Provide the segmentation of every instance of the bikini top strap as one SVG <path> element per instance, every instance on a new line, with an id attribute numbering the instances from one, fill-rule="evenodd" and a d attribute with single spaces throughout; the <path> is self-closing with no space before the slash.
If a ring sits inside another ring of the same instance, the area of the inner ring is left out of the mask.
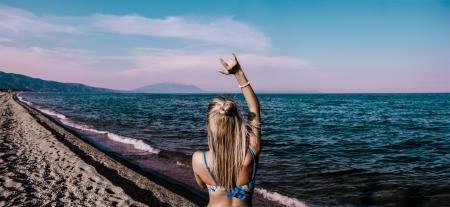
<path id="1" fill-rule="evenodd" d="M 252 149 L 251 148 L 250 146 L 249 149 L 249 150 L 253 158 L 252 174 L 251 180 L 253 181 L 255 180 L 256 172 L 256 158 Z"/>
<path id="2" fill-rule="evenodd" d="M 204 162 L 208 172 L 214 183 L 216 186 L 216 180 L 209 167 L 207 163 L 206 155 L 206 151 L 203 152 L 204 156 Z"/>

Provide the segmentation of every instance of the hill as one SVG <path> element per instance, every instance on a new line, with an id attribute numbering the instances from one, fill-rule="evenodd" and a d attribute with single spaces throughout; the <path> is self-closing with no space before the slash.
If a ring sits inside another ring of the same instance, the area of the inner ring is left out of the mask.
<path id="1" fill-rule="evenodd" d="M 86 93 L 103 92 L 116 92 L 115 90 L 103 88 L 93 87 L 78 83 L 63 83 L 54 81 L 50 81 L 18 74 L 4 72 L 0 71 L 0 89 L 5 89 L 22 90 L 42 92 L 82 92 Z"/>

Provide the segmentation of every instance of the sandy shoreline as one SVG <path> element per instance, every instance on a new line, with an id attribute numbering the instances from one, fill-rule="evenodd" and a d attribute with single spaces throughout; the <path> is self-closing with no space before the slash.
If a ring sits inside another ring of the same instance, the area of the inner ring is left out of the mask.
<path id="1" fill-rule="evenodd" d="M 142 175 L 139 171 L 111 157 L 85 142 L 38 112 L 27 106 L 23 106 L 14 100 L 14 93 L 0 93 L 0 206 L 39 206 L 43 205 L 56 206 L 62 205 L 67 206 L 193 206 L 204 205 L 206 201 L 204 196 L 195 196 L 197 192 L 191 189 L 186 189 L 173 181 L 159 176 L 154 176 L 150 179 L 148 174 Z"/>

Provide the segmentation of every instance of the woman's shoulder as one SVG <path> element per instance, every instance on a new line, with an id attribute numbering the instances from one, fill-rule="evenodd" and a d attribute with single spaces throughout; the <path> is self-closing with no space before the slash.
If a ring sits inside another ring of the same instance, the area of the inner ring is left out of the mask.
<path id="1" fill-rule="evenodd" d="M 202 155 L 203 157 L 203 152 L 205 151 L 195 151 L 192 155 L 192 159 L 195 160 L 201 157 Z"/>
<path id="2" fill-rule="evenodd" d="M 200 165 L 198 164 L 202 164 L 203 160 L 203 153 L 206 151 L 195 151 L 192 156 L 192 166 L 194 167 Z"/>

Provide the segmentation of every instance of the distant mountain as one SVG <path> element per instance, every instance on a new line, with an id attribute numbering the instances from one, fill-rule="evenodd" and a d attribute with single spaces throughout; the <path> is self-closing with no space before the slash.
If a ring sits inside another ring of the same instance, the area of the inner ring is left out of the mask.
<path id="1" fill-rule="evenodd" d="M 53 81 L 49 81 L 18 74 L 11 73 L 7 73 L 0 71 L 0 89 L 6 89 L 25 90 L 41 92 L 82 92 L 86 93 L 99 92 L 118 92 L 111 89 L 93 87 L 77 83 L 64 83 Z"/>
<path id="2" fill-rule="evenodd" d="M 151 85 L 144 86 L 130 91 L 130 92 L 147 93 L 202 93 L 207 92 L 193 85 L 189 85 L 176 83 L 163 82 L 165 83 L 159 83 Z"/>

